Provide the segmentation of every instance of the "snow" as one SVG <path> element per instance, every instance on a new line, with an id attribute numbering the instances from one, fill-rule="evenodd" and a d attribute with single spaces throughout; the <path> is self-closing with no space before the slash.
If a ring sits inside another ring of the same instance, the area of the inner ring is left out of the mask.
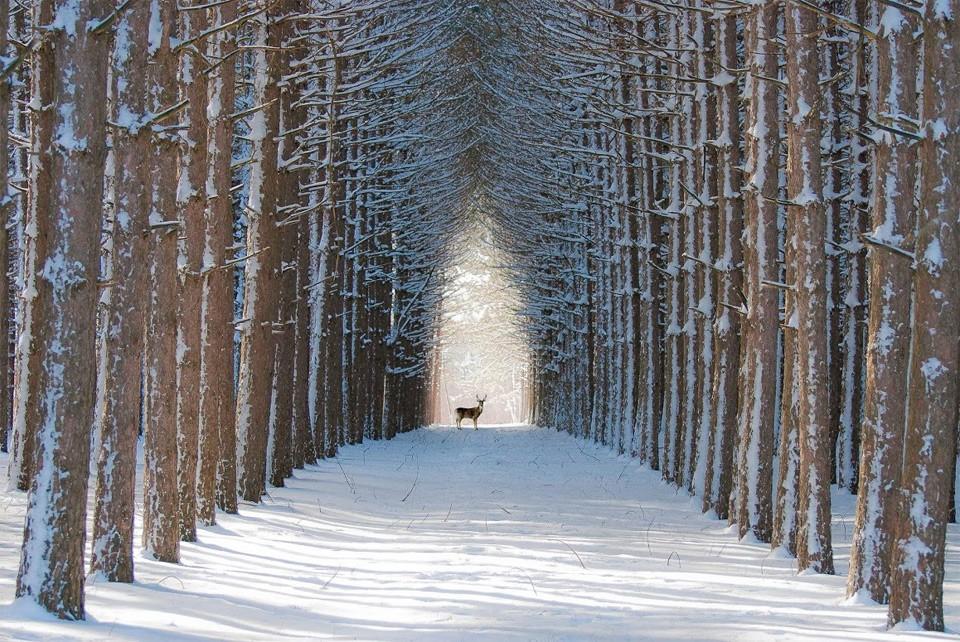
<path id="1" fill-rule="evenodd" d="M 160 5 L 158 0 L 151 0 L 148 36 L 148 51 L 150 55 L 156 54 L 162 46 L 163 34 L 163 30 L 162 17 Z"/>
<path id="2" fill-rule="evenodd" d="M 721 69 L 721 71 L 715 74 L 711 80 L 712 84 L 718 87 L 722 87 L 730 84 L 736 82 L 736 77 L 731 74 L 725 69 Z"/>
<path id="3" fill-rule="evenodd" d="M 934 0 L 933 10 L 933 14 L 942 20 L 946 21 L 953 19 L 953 10 L 949 1 L 950 0 Z"/>
<path id="4" fill-rule="evenodd" d="M 923 260 L 929 272 L 934 276 L 938 276 L 945 263 L 945 259 L 943 250 L 938 237 L 932 237 L 929 241 L 923 255 Z"/>
<path id="5" fill-rule="evenodd" d="M 218 515 L 219 526 L 200 529 L 199 543 L 183 543 L 181 566 L 166 565 L 137 556 L 137 582 L 132 585 L 109 584 L 94 576 L 87 580 L 88 621 L 67 624 L 44 614 L 27 600 L 12 603 L 26 496 L 11 491 L 0 496 L 0 640 L 257 640 L 339 638 L 374 640 L 938 640 L 958 637 L 901 630 L 885 634 L 886 609 L 864 600 L 843 600 L 854 498 L 840 491 L 834 497 L 834 534 L 840 576 L 796 575 L 795 561 L 761 543 L 737 542 L 735 529 L 699 514 L 698 502 L 660 482 L 659 474 L 603 448 L 542 427 L 481 426 L 480 431 L 436 427 L 402 435 L 390 442 L 373 442 L 343 448 L 339 457 L 298 472 L 285 489 L 272 489 L 263 506 L 242 505 L 240 516 Z M 948 629 L 960 630 L 960 528 L 950 526 L 945 600 Z"/>
<path id="6" fill-rule="evenodd" d="M 938 378 L 947 372 L 947 369 L 939 359 L 935 357 L 931 357 L 921 362 L 920 369 L 925 381 L 928 390 L 933 386 Z"/>
<path id="7" fill-rule="evenodd" d="M 898 8 L 891 6 L 886 6 L 880 17 L 879 26 L 879 34 L 884 35 L 896 33 L 909 26 L 909 23 Z"/>
<path id="8" fill-rule="evenodd" d="M 806 102 L 802 96 L 797 98 L 796 112 L 793 117 L 793 124 L 799 127 L 807 117 L 812 110 L 811 106 Z"/>
<path id="9" fill-rule="evenodd" d="M 71 102 L 65 102 L 59 106 L 59 118 L 57 122 L 54 138 L 55 143 L 63 150 L 68 153 L 76 151 L 84 151 L 87 147 L 87 139 L 84 137 L 78 137 L 74 127 L 75 122 L 77 119 L 75 112 L 75 105 Z"/>
<path id="10" fill-rule="evenodd" d="M 78 0 L 71 0 L 61 4 L 58 8 L 53 20 L 49 26 L 49 30 L 62 30 L 67 35 L 74 38 L 77 34 L 77 26 L 80 20 L 80 15 L 82 11 L 80 4 Z"/>

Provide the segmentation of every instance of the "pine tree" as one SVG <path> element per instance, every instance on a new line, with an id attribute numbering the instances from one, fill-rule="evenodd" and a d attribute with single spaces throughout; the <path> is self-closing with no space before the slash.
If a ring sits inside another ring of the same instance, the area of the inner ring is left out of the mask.
<path id="1" fill-rule="evenodd" d="M 797 414 L 800 463 L 798 498 L 798 515 L 797 556 L 800 569 L 811 568 L 822 573 L 833 573 L 833 563 L 830 526 L 831 436 L 830 432 L 828 351 L 827 338 L 826 244 L 827 234 L 822 191 L 821 158 L 821 120 L 818 107 L 819 87 L 818 17 L 814 11 L 791 2 L 786 8 L 785 28 L 787 45 L 787 115 L 788 163 L 787 173 L 788 219 L 787 231 L 796 249 L 795 281 L 791 284 L 796 308 L 796 372 L 799 401 Z"/>
<path id="2" fill-rule="evenodd" d="M 929 630 L 943 630 L 943 585 L 946 524 L 949 516 L 950 491 L 957 439 L 960 351 L 956 328 L 960 327 L 960 309 L 955 294 L 960 291 L 960 196 L 955 186 L 960 185 L 960 104 L 960 62 L 954 52 L 955 43 L 960 42 L 960 25 L 955 18 L 960 10 L 956 0 L 945 3 L 927 3 L 923 19 L 923 53 L 924 57 L 922 119 L 924 136 L 920 151 L 921 203 L 918 219 L 913 286 L 914 328 L 909 361 L 910 382 L 902 468 L 900 472 L 901 495 L 893 556 L 889 617 L 890 625 L 910 620 Z"/>
<path id="3" fill-rule="evenodd" d="M 912 321 L 911 301 L 912 275 L 909 253 L 913 249 L 916 218 L 914 202 L 914 187 L 916 179 L 916 140 L 881 130 L 875 149 L 875 178 L 872 231 L 866 238 L 870 241 L 869 266 L 870 302 L 862 442 L 861 476 L 847 593 L 852 595 L 863 589 L 878 603 L 888 602 L 893 529 L 899 509 L 896 497 L 903 447 L 903 430 L 907 409 L 907 370 Z M 894 123 L 917 118 L 915 80 L 918 70 L 918 49 L 914 42 L 917 21 L 891 6 L 880 21 L 883 26 L 877 44 L 877 102 L 875 113 Z"/>
<path id="4" fill-rule="evenodd" d="M 33 24 L 50 25 L 59 16 L 58 28 L 49 29 L 34 53 L 33 97 L 48 108 L 35 113 L 32 147 L 30 192 L 33 196 L 27 225 L 31 232 L 32 250 L 25 266 L 31 291 L 24 294 L 30 308 L 23 321 L 32 352 L 19 355 L 37 366 L 21 384 L 28 388 L 18 422 L 28 430 L 36 430 L 34 450 L 22 454 L 33 459 L 33 468 L 16 596 L 27 596 L 63 619 L 84 619 L 84 555 L 90 435 L 94 417 L 95 381 L 88 368 L 95 360 L 97 290 L 105 150 L 107 68 L 110 34 L 101 21 L 110 13 L 110 3 L 98 0 L 77 4 L 55 0 L 40 0 L 34 4 Z"/>
<path id="5" fill-rule="evenodd" d="M 228 513 L 237 513 L 237 504 L 234 359 L 234 277 L 232 265 L 227 261 L 228 248 L 233 246 L 234 210 L 231 196 L 233 120 L 231 114 L 235 96 L 235 32 L 230 29 L 222 29 L 207 38 L 207 56 L 212 65 L 207 81 L 207 160 L 205 226 L 200 309 L 201 314 L 197 512 L 200 523 L 211 526 L 215 521 L 215 506 Z M 232 24 L 237 14 L 236 2 L 210 8 L 210 24 Z"/>
<path id="6" fill-rule="evenodd" d="M 176 208 L 180 229 L 178 241 L 177 352 L 177 411 L 178 485 L 180 532 L 182 541 L 196 541 L 198 448 L 199 443 L 200 358 L 202 285 L 200 276 L 205 237 L 204 213 L 207 208 L 205 182 L 207 171 L 206 137 L 208 126 L 206 76 L 203 72 L 204 59 L 197 48 L 189 47 L 180 51 L 178 77 L 180 101 L 187 101 L 185 129 L 180 146 L 180 161 Z M 203 32 L 207 28 L 206 11 L 183 8 L 178 10 L 183 39 L 188 40 Z"/>
<path id="7" fill-rule="evenodd" d="M 177 113 L 177 81 L 178 57 L 173 47 L 177 31 L 177 10 L 171 3 L 152 3 L 149 23 L 156 26 L 148 31 L 148 102 L 152 115 L 152 144 L 150 160 L 150 196 L 147 283 L 148 297 L 145 340 L 144 414 L 144 496 L 143 547 L 145 554 L 159 561 L 177 563 L 180 555 L 177 422 L 177 345 L 178 239 L 180 224 L 176 214 L 178 175 L 178 143 L 176 131 L 168 128 Z"/>
<path id="8" fill-rule="evenodd" d="M 741 538 L 751 531 L 760 541 L 769 541 L 771 536 L 772 502 L 771 473 L 776 406 L 769 387 L 777 376 L 778 298 L 776 290 L 766 283 L 777 280 L 777 199 L 779 191 L 779 137 L 777 91 L 773 81 L 778 75 L 776 40 L 780 12 L 778 3 L 771 1 L 756 5 L 745 19 L 745 42 L 749 57 L 749 102 L 745 117 L 745 181 L 742 189 L 745 209 L 743 246 L 744 260 L 744 286 L 747 312 L 743 324 L 743 354 L 740 383 L 738 467 L 735 511 L 730 520 L 737 522 Z"/>
<path id="9" fill-rule="evenodd" d="M 112 139 L 114 164 L 113 199 L 115 213 L 111 239 L 113 272 L 104 339 L 105 363 L 101 415 L 97 417 L 100 447 L 98 458 L 91 569 L 102 574 L 110 581 L 132 582 L 134 578 L 133 541 L 137 446 L 141 423 L 141 390 L 144 331 L 147 245 L 150 201 L 150 171 L 144 160 L 151 155 L 151 137 L 147 102 L 147 50 L 135 44 L 146 40 L 150 15 L 148 5 L 140 4 L 119 15 L 115 28 L 115 45 L 112 57 L 113 119 L 119 126 L 114 129 Z"/>
<path id="10" fill-rule="evenodd" d="M 706 477 L 703 498 L 703 510 L 713 510 L 719 519 L 727 519 L 733 479 L 733 456 L 736 437 L 739 400 L 738 392 L 741 340 L 741 317 L 745 311 L 740 298 L 743 284 L 742 263 L 743 204 L 736 167 L 740 164 L 740 144 L 741 138 L 736 71 L 741 67 L 738 58 L 738 18 L 733 12 L 723 12 L 716 17 L 716 66 L 711 82 L 717 89 L 717 175 L 718 243 L 715 273 L 718 311 L 714 322 L 715 350 L 712 397 L 713 419 L 710 423 L 710 474 Z"/>
<path id="11" fill-rule="evenodd" d="M 265 0 L 256 0 L 257 14 L 252 20 L 255 46 L 253 53 L 253 112 L 250 116 L 251 168 L 249 179 L 249 197 L 245 207 L 248 218 L 244 280 L 244 302 L 237 399 L 238 490 L 243 500 L 259 503 L 266 487 L 268 435 L 275 401 L 275 348 L 274 325 L 276 321 L 279 261 L 281 249 L 281 237 L 277 223 L 278 143 L 274 134 L 279 131 L 279 48 L 277 12 L 269 9 Z"/>

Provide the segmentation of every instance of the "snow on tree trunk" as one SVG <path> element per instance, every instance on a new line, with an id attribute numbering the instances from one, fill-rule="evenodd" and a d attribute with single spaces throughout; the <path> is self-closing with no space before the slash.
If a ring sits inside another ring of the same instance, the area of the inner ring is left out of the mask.
<path id="1" fill-rule="evenodd" d="M 99 437 L 91 570 L 103 574 L 109 581 L 132 582 L 134 578 L 133 541 L 137 446 L 141 423 L 141 391 L 144 329 L 147 247 L 150 201 L 150 170 L 144 160 L 151 156 L 150 128 L 142 125 L 149 118 L 147 100 L 147 50 L 139 44 L 147 39 L 150 14 L 149 5 L 139 4 L 130 8 L 117 19 L 112 60 L 113 104 L 112 120 L 118 124 L 112 135 L 114 172 L 113 183 L 112 274 L 102 347 L 105 366 L 102 370 L 101 388 L 104 392 L 97 422 Z"/>
<path id="2" fill-rule="evenodd" d="M 733 453 L 737 432 L 739 371 L 741 342 L 741 321 L 744 310 L 740 297 L 743 285 L 742 260 L 743 206 L 739 176 L 736 169 L 740 164 L 740 143 L 741 139 L 737 79 L 732 73 L 741 67 L 738 57 L 738 18 L 731 12 L 722 12 L 715 19 L 716 62 L 711 82 L 717 93 L 717 235 L 717 256 L 714 264 L 718 307 L 714 323 L 715 355 L 712 383 L 712 399 L 713 419 L 710 423 L 708 435 L 709 442 L 710 474 L 705 478 L 702 505 L 704 511 L 713 510 L 719 519 L 727 519 L 733 476 Z"/>
<path id="3" fill-rule="evenodd" d="M 903 428 L 907 413 L 907 372 L 912 326 L 911 293 L 913 276 L 910 257 L 896 251 L 913 251 L 916 220 L 914 198 L 916 175 L 917 142 L 911 138 L 880 130 L 876 131 L 874 200 L 871 221 L 869 261 L 869 318 L 863 424 L 861 439 L 861 477 L 847 591 L 850 596 L 863 589 L 877 603 L 888 602 L 891 569 L 889 564 L 893 541 L 893 527 L 898 519 L 897 495 L 899 474 L 903 452 Z M 877 48 L 877 102 L 875 111 L 893 124 L 917 119 L 916 82 L 919 52 L 914 37 L 918 21 L 895 7 L 885 7 L 879 21 Z"/>
<path id="4" fill-rule="evenodd" d="M 900 474 L 901 500 L 895 547 L 893 551 L 889 624 L 911 621 L 928 630 L 943 630 L 943 586 L 945 541 L 958 422 L 958 396 L 960 392 L 960 343 L 956 337 L 960 322 L 960 305 L 956 299 L 960 288 L 960 103 L 960 60 L 955 51 L 960 39 L 960 3 L 954 0 L 927 3 L 923 19 L 923 53 L 924 57 L 922 119 L 924 139 L 920 148 L 921 206 L 918 216 L 913 288 L 914 328 L 909 364 L 910 383 L 902 469 Z"/>
<path id="5" fill-rule="evenodd" d="M 791 284 L 796 307 L 797 356 L 798 430 L 800 457 L 797 553 L 800 570 L 809 568 L 822 573 L 834 573 L 830 526 L 830 486 L 832 470 L 830 422 L 827 326 L 826 220 L 823 203 L 820 149 L 821 121 L 817 103 L 821 94 L 819 86 L 818 19 L 816 13 L 790 1 L 785 10 L 785 27 L 787 47 L 787 115 L 788 163 L 787 171 L 788 233 L 796 249 L 795 282 Z"/>
<path id="6" fill-rule="evenodd" d="M 179 99 L 189 101 L 186 111 L 186 127 L 181 143 L 179 177 L 176 209 L 180 225 L 178 248 L 177 373 L 178 487 L 181 540 L 196 541 L 198 450 L 199 446 L 200 358 L 202 290 L 201 274 L 205 241 L 204 213 L 207 207 L 205 183 L 207 175 L 207 79 L 204 73 L 204 58 L 197 49 L 189 48 L 180 53 L 179 68 Z M 202 10 L 179 11 L 184 40 L 191 38 L 207 29 L 206 12 Z"/>
<path id="7" fill-rule="evenodd" d="M 778 296 L 775 289 L 764 285 L 764 281 L 776 281 L 778 276 L 777 252 L 778 216 L 776 201 L 779 190 L 779 139 L 777 87 L 771 79 L 779 77 L 776 41 L 780 11 L 777 2 L 766 1 L 754 7 L 745 19 L 745 39 L 750 75 L 747 85 L 749 98 L 744 127 L 746 152 L 743 193 L 745 211 L 743 244 L 746 317 L 743 323 L 743 360 L 741 364 L 739 422 L 740 426 L 736 496 L 736 510 L 730 520 L 737 522 L 741 538 L 750 532 L 761 541 L 770 541 L 771 533 L 772 462 L 776 405 L 773 387 L 778 371 Z"/>
<path id="8" fill-rule="evenodd" d="M 232 55 L 235 50 L 235 37 L 232 30 L 221 30 L 208 38 L 207 53 L 210 61 L 222 61 L 211 72 L 207 80 L 207 173 L 205 182 L 204 243 L 201 267 L 201 293 L 200 380 L 197 497 L 197 518 L 203 525 L 215 524 L 216 506 L 228 514 L 237 512 L 234 349 L 234 278 L 232 266 L 227 264 L 228 248 L 233 246 L 234 211 L 231 196 L 232 176 L 231 172 L 233 121 L 231 114 L 235 96 L 235 68 Z M 210 9 L 210 24 L 227 24 L 236 18 L 236 3 L 228 3 Z"/>
<path id="9" fill-rule="evenodd" d="M 100 0 L 40 0 L 34 4 L 33 24 L 50 25 L 34 53 L 33 100 L 47 107 L 35 113 L 29 189 L 34 196 L 27 225 L 33 247 L 26 266 L 28 290 L 23 295 L 30 308 L 24 328 L 21 369 L 36 365 L 20 382 L 22 399 L 17 422 L 35 434 L 34 450 L 20 453 L 32 459 L 33 466 L 16 595 L 31 599 L 62 619 L 84 619 L 84 558 L 90 436 L 94 416 L 95 378 L 90 375 L 90 365 L 95 362 L 96 318 L 105 145 L 106 98 L 109 32 L 94 26 L 111 11 L 111 3 Z"/>
<path id="10" fill-rule="evenodd" d="M 264 0 L 257 0 L 255 7 L 264 10 L 251 19 L 254 36 L 252 97 L 255 111 L 250 117 L 250 134 L 251 152 L 248 201 L 245 207 L 248 222 L 243 302 L 243 314 L 236 421 L 238 458 L 238 490 L 243 500 L 259 503 L 265 490 L 269 425 L 271 421 L 275 399 L 275 349 L 274 324 L 277 314 L 278 274 L 281 240 L 277 222 L 277 139 L 279 112 L 279 56 L 272 47 L 277 47 L 275 11 L 268 11 Z"/>
<path id="11" fill-rule="evenodd" d="M 165 128 L 176 120 L 168 117 L 154 122 L 152 140 L 149 225 L 148 305 L 145 336 L 144 429 L 144 494 L 143 547 L 146 555 L 160 561 L 179 563 L 179 505 L 177 475 L 178 456 L 177 439 L 177 278 L 179 222 L 177 218 L 178 146 L 176 134 Z M 169 3 L 151 0 L 147 49 L 150 59 L 148 66 L 148 92 L 152 117 L 171 109 L 177 102 L 177 55 L 172 48 L 177 34 L 177 9 Z"/>

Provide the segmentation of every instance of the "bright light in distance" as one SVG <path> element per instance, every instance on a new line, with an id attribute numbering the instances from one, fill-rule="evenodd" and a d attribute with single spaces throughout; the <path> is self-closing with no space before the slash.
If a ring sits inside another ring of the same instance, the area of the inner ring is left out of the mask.
<path id="1" fill-rule="evenodd" d="M 527 351 L 518 324 L 517 308 L 519 304 L 516 291 L 499 268 L 506 259 L 490 243 L 489 236 L 480 231 L 475 242 L 461 245 L 464 249 L 460 261 L 451 269 L 446 280 L 448 288 L 444 293 L 440 334 L 440 383 L 435 388 L 438 395 L 435 422 L 443 424 L 455 423 L 454 409 L 460 406 L 471 407 L 476 405 L 476 396 L 488 398 L 479 424 L 508 423 L 524 423 L 528 418 L 526 375 L 528 366 Z"/>

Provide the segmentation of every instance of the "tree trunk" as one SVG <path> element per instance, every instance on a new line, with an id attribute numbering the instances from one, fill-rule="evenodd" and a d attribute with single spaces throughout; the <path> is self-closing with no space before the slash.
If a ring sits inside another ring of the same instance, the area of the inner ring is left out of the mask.
<path id="1" fill-rule="evenodd" d="M 792 285 L 796 308 L 797 352 L 798 432 L 800 451 L 797 554 L 800 570 L 810 568 L 821 573 L 833 574 L 830 522 L 830 486 L 832 470 L 832 445 L 830 424 L 827 328 L 826 222 L 823 203 L 820 152 L 821 127 L 819 108 L 820 91 L 819 84 L 818 20 L 817 13 L 788 1 L 785 24 L 787 48 L 788 113 L 787 124 L 788 152 L 787 186 L 788 198 L 788 233 L 796 248 L 796 281 Z"/>
<path id="2" fill-rule="evenodd" d="M 277 361 L 276 365 L 275 396 L 269 467 L 270 485 L 282 487 L 286 478 L 292 475 L 294 464 L 294 442 L 297 353 L 298 272 L 300 217 L 305 216 L 300 201 L 300 172 L 297 161 L 298 149 L 296 132 L 304 123 L 302 107 L 296 104 L 295 85 L 289 81 L 280 88 L 279 97 L 278 201 L 277 212 L 278 237 L 282 245 L 281 267 L 278 275 L 279 299 L 275 332 Z M 282 6 L 288 19 L 278 27 L 276 41 L 283 49 L 277 57 L 283 73 L 287 73 L 295 55 L 289 41 L 294 39 L 295 31 L 290 20 L 296 15 L 294 2 L 287 1 Z"/>
<path id="3" fill-rule="evenodd" d="M 914 279 L 914 329 L 909 367 L 910 381 L 903 464 L 900 481 L 902 495 L 896 545 L 893 551 L 889 624 L 912 620 L 927 630 L 943 630 L 943 581 L 946 525 L 949 511 L 949 498 L 957 438 L 960 353 L 957 331 L 960 325 L 960 214 L 960 93 L 960 61 L 955 52 L 960 39 L 960 3 L 956 0 L 927 4 L 923 21 L 923 52 L 924 60 L 922 120 L 925 135 L 921 145 L 921 193 Z"/>
<path id="4" fill-rule="evenodd" d="M 666 271 L 669 275 L 667 286 L 667 295 L 664 338 L 664 386 L 661 436 L 662 448 L 659 460 L 662 478 L 670 482 L 677 482 L 676 469 L 679 450 L 678 438 L 681 410 L 682 377 L 681 312 L 682 303 L 681 276 L 681 243 L 682 227 L 680 219 L 681 196 L 680 185 L 682 178 L 680 157 L 676 157 L 670 167 L 670 190 L 668 210 L 671 216 L 668 235 L 669 245 Z M 678 47 L 679 38 L 676 18 L 668 18 L 667 46 L 673 48 Z M 681 118 L 670 118 L 670 139 L 679 141 L 682 134 Z"/>
<path id="5" fill-rule="evenodd" d="M 177 194 L 177 210 L 180 227 L 178 268 L 177 419 L 178 447 L 178 486 L 181 540 L 196 542 L 198 450 L 199 446 L 201 306 L 202 292 L 201 274 L 205 241 L 204 216 L 207 206 L 205 185 L 207 173 L 207 80 L 203 70 L 205 61 L 198 51 L 188 49 L 180 54 L 179 84 L 180 99 L 189 101 L 186 113 L 186 137 L 181 149 L 180 172 Z M 206 10 L 182 11 L 181 22 L 184 40 L 196 36 L 207 28 Z"/>
<path id="6" fill-rule="evenodd" d="M 215 524 L 215 506 L 228 513 L 237 513 L 234 336 L 234 268 L 226 263 L 228 250 L 234 243 L 234 211 L 231 197 L 232 175 L 231 171 L 235 67 L 232 61 L 236 45 L 233 30 L 223 30 L 209 37 L 207 52 L 211 61 L 226 61 L 212 70 L 207 82 L 207 207 L 204 213 L 205 235 L 202 270 L 201 303 L 200 376 L 197 511 L 201 524 Z M 227 3 L 210 9 L 210 21 L 213 25 L 230 23 L 237 16 L 236 3 Z"/>
<path id="7" fill-rule="evenodd" d="M 737 52 L 738 40 L 738 22 L 735 13 L 727 12 L 716 18 L 716 47 L 717 63 L 712 82 L 717 88 L 718 153 L 717 160 L 719 169 L 717 189 L 718 227 L 718 254 L 715 266 L 718 313 L 714 323 L 715 355 L 712 383 L 712 405 L 714 416 L 709 434 L 708 455 L 711 461 L 711 474 L 706 477 L 702 506 L 705 511 L 712 509 L 719 519 L 727 519 L 733 478 L 733 454 L 737 431 L 742 304 L 740 298 L 743 284 L 742 261 L 743 205 L 740 190 L 740 179 L 736 169 L 740 164 L 740 126 L 737 80 L 729 71 L 740 68 Z"/>
<path id="8" fill-rule="evenodd" d="M 0 121 L 3 125 L 0 129 L 0 167 L 6 171 L 0 172 L 0 195 L 4 196 L 0 204 L 0 452 L 8 452 L 7 444 L 11 415 L 10 387 L 12 382 L 10 363 L 10 324 L 12 307 L 10 271 L 10 214 L 13 199 L 7 195 L 11 193 L 7 170 L 10 166 L 9 139 L 9 130 L 6 125 L 10 119 L 12 88 L 9 79 L 2 79 L 0 83 Z M 8 33 L 9 27 L 9 0 L 0 0 L 0 51 L 6 56 L 9 43 Z"/>
<path id="9" fill-rule="evenodd" d="M 695 415 L 694 436 L 691 448 L 691 478 L 686 482 L 689 493 L 708 497 L 706 477 L 713 475 L 713 460 L 709 453 L 711 436 L 714 427 L 713 388 L 713 377 L 715 361 L 714 324 L 716 317 L 716 268 L 718 235 L 717 154 L 717 99 L 712 85 L 704 80 L 698 87 L 699 97 L 694 101 L 696 128 L 694 146 L 694 189 L 697 193 L 695 210 L 699 222 L 695 246 L 696 300 L 691 312 L 699 346 L 696 361 Z M 698 11 L 693 15 L 695 40 L 698 44 L 696 77 L 706 79 L 713 78 L 716 71 L 714 56 L 714 24 Z M 702 8 L 703 3 L 698 0 L 695 5 Z"/>
<path id="10" fill-rule="evenodd" d="M 147 117 L 147 50 L 131 44 L 147 40 L 149 17 L 148 4 L 130 6 L 118 19 L 115 32 L 116 44 L 112 57 L 113 121 L 121 123 L 125 117 L 131 120 L 126 127 L 114 129 L 112 140 L 115 174 L 113 179 L 115 220 L 112 231 L 112 279 L 103 346 L 105 365 L 101 387 L 104 392 L 98 424 L 100 435 L 91 569 L 113 582 L 132 582 L 134 578 L 133 541 L 137 446 L 141 423 L 141 395 L 147 252 L 150 199 L 150 170 L 144 159 L 150 158 L 152 148 L 149 128 L 139 126 Z"/>
<path id="11" fill-rule="evenodd" d="M 21 471 L 22 457 L 17 457 L 16 449 L 18 437 L 14 420 L 17 415 L 16 404 L 18 387 L 17 366 L 24 308 L 22 294 L 25 289 L 25 246 L 27 239 L 24 225 L 29 204 L 27 184 L 29 145 L 18 144 L 8 149 L 11 174 L 18 178 L 15 182 L 8 176 L 8 187 L 14 187 L 11 196 L 12 215 L 9 219 L 7 234 L 13 233 L 7 246 L 9 250 L 8 263 L 13 287 L 8 300 L 13 323 L 8 359 L 3 366 L 8 368 L 10 377 L 8 395 L 10 405 L 6 438 L 0 446 L 11 455 L 8 461 L 8 472 L 11 489 L 18 487 L 18 476 Z M 11 92 L 10 105 L 12 109 L 11 128 L 7 135 L 15 134 L 22 139 L 29 139 L 30 108 L 30 64 L 21 64 L 11 76 Z M 22 42 L 29 40 L 28 11 L 22 10 L 11 15 L 10 34 Z"/>
<path id="12" fill-rule="evenodd" d="M 743 360 L 741 364 L 739 422 L 740 430 L 735 514 L 730 517 L 738 523 L 741 538 L 751 531 L 759 541 L 770 541 L 772 514 L 772 468 L 776 405 L 774 388 L 778 372 L 778 329 L 779 305 L 776 289 L 764 286 L 763 281 L 776 281 L 779 275 L 777 258 L 778 234 L 779 157 L 778 88 L 769 79 L 778 77 L 777 46 L 778 22 L 780 11 L 778 3 L 767 0 L 752 10 L 746 20 L 746 41 L 751 77 L 749 85 L 751 94 L 744 124 L 746 153 L 744 194 L 745 216 L 743 245 L 746 316 L 743 326 Z"/>
<path id="13" fill-rule="evenodd" d="M 34 4 L 33 25 L 49 25 L 59 19 L 59 28 L 48 29 L 34 53 L 34 100 L 48 108 L 37 111 L 33 134 L 30 191 L 34 195 L 28 225 L 33 236 L 33 253 L 27 266 L 29 289 L 24 295 L 31 307 L 24 329 L 32 350 L 20 355 L 38 366 L 20 383 L 28 387 L 19 421 L 29 430 L 36 430 L 35 451 L 22 453 L 34 462 L 16 593 L 18 597 L 27 596 L 63 619 L 84 619 L 84 550 L 91 426 L 94 418 L 95 380 L 90 374 L 95 359 L 97 292 L 105 152 L 106 93 L 109 31 L 88 29 L 111 11 L 111 3 L 101 0 L 78 3 L 54 0 L 40 0 Z"/>
<path id="14" fill-rule="evenodd" d="M 154 130 L 150 161 L 152 198 L 149 217 L 150 230 L 148 280 L 148 305 L 145 340 L 144 461 L 144 500 L 143 545 L 145 554 L 160 561 L 179 563 L 179 509 L 177 475 L 178 454 L 177 441 L 177 278 L 179 224 L 176 213 L 178 139 L 174 133 Z M 176 36 L 177 14 L 173 3 L 154 3 L 151 7 L 151 27 L 147 46 L 150 59 L 148 76 L 151 113 L 158 114 L 173 106 L 177 99 L 177 55 L 172 48 L 171 39 Z M 170 125 L 165 120 L 159 125 Z"/>
<path id="15" fill-rule="evenodd" d="M 800 383 L 802 375 L 798 352 L 798 320 L 796 290 L 792 288 L 784 292 L 784 320 L 781 341 L 782 346 L 780 428 L 778 451 L 779 466 L 775 499 L 776 503 L 773 519 L 772 548 L 781 548 L 794 557 L 797 553 L 798 515 L 800 472 L 800 446 L 799 439 Z M 787 234 L 784 244 L 784 271 L 786 284 L 796 283 L 798 252 L 796 235 Z"/>
<path id="16" fill-rule="evenodd" d="M 277 275 L 281 245 L 277 222 L 277 139 L 279 112 L 279 55 L 275 53 L 277 24 L 273 22 L 274 12 L 265 10 L 252 19 L 256 49 L 253 53 L 253 103 L 259 107 L 251 117 L 251 166 L 249 182 L 247 245 L 243 317 L 237 409 L 238 462 L 240 466 L 238 481 L 240 495 L 246 501 L 259 503 L 265 490 L 269 423 L 274 400 L 274 366 L 276 341 L 273 333 L 277 310 Z M 256 6 L 265 9 L 267 0 L 257 0 Z"/>
<path id="17" fill-rule="evenodd" d="M 903 429 L 907 411 L 909 349 L 913 323 L 911 307 L 912 275 L 910 259 L 881 246 L 873 246 L 869 253 L 870 285 L 866 381 L 861 446 L 861 475 L 847 592 L 850 596 L 864 589 L 873 600 L 884 604 L 888 601 L 891 569 L 890 560 L 894 535 L 892 531 L 899 512 L 897 505 L 898 480 L 903 452 Z M 909 138 L 883 133 L 875 148 L 876 166 L 871 238 L 886 245 L 913 250 L 916 219 L 914 197 L 916 174 L 916 143 Z M 918 72 L 918 51 L 915 42 L 916 21 L 895 7 L 887 7 L 881 20 L 882 30 L 877 42 L 877 103 L 875 113 L 888 115 L 895 122 L 902 116 L 913 120 L 917 118 L 915 79 Z"/>

